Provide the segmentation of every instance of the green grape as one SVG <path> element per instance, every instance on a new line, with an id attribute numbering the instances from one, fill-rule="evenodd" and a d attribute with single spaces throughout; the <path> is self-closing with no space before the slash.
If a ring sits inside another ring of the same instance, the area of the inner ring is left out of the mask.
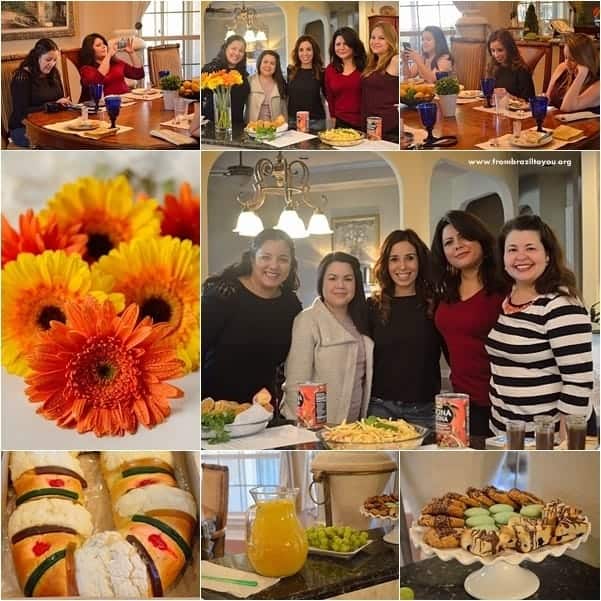
<path id="1" fill-rule="evenodd" d="M 415 599 L 415 595 L 413 590 L 409 587 L 400 587 L 399 594 L 399 598 L 402 600 L 411 600 Z"/>

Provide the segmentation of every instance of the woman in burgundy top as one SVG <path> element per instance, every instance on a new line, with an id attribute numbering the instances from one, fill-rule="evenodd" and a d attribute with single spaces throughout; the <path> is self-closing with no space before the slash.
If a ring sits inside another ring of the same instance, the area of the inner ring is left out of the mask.
<path id="1" fill-rule="evenodd" d="M 399 70 L 398 37 L 395 28 L 388 23 L 377 22 L 370 35 L 369 50 L 366 67 L 362 74 L 361 87 L 361 101 L 362 126 L 366 127 L 366 119 L 371 116 L 377 116 L 383 118 L 383 134 L 392 134 L 396 131 L 398 140 L 399 114 L 396 106 L 399 101 Z"/>
<path id="2" fill-rule="evenodd" d="M 109 45 L 108 40 L 98 33 L 93 33 L 86 36 L 83 41 L 79 56 L 82 91 L 80 101 L 89 100 L 90 96 L 88 86 L 95 84 L 104 84 L 104 95 L 117 94 L 123 94 L 130 91 L 124 77 L 137 80 L 143 79 L 145 75 L 144 70 L 137 55 L 132 46 L 133 39 L 128 39 L 123 50 L 131 57 L 132 65 L 114 57 L 117 51 L 117 44 L 114 42 Z"/>
<path id="3" fill-rule="evenodd" d="M 361 74 L 366 64 L 366 53 L 363 44 L 354 30 L 348 27 L 342 27 L 334 33 L 330 47 L 331 62 L 325 70 L 325 91 L 331 117 L 336 118 L 336 127 L 365 128 L 361 122 Z"/>
<path id="4" fill-rule="evenodd" d="M 470 433 L 477 436 L 490 435 L 488 425 L 490 414 L 489 385 L 491 365 L 484 345 L 489 332 L 496 323 L 504 297 L 504 286 L 497 273 L 497 261 L 493 236 L 478 218 L 464 211 L 451 210 L 437 224 L 432 245 L 432 255 L 439 301 L 435 314 L 435 324 L 445 342 L 447 359 L 451 370 L 451 382 L 454 392 L 470 394 Z"/>

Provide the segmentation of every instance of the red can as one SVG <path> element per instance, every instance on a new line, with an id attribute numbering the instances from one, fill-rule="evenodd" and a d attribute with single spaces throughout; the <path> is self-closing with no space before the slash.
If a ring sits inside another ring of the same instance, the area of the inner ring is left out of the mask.
<path id="1" fill-rule="evenodd" d="M 439 447 L 469 447 L 469 395 L 464 394 L 446 393 L 442 393 L 435 396 L 435 412 L 436 440 Z"/>
<path id="2" fill-rule="evenodd" d="M 314 429 L 323 426 L 327 420 L 327 385 L 319 383 L 310 383 L 299 384 L 298 391 L 297 420 L 299 425 L 307 428 Z"/>
<path id="3" fill-rule="evenodd" d="M 310 115 L 309 111 L 297 111 L 296 116 L 296 127 L 298 132 L 308 133 L 309 129 L 309 115 Z"/>
<path id="4" fill-rule="evenodd" d="M 372 116 L 367 118 L 366 122 L 366 126 L 367 138 L 370 140 L 382 140 L 382 125 L 383 121 L 381 117 Z"/>

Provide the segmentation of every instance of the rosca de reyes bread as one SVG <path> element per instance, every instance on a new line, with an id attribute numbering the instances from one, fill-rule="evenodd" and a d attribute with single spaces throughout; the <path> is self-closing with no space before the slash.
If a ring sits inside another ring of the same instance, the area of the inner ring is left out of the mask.
<path id="1" fill-rule="evenodd" d="M 9 466 L 13 485 L 16 495 L 16 505 L 41 497 L 53 497 L 67 499 L 77 503 L 83 503 L 83 491 L 87 486 L 79 460 L 72 453 L 64 451 L 58 452 L 11 452 Z"/>
<path id="2" fill-rule="evenodd" d="M 113 513 L 122 525 L 118 530 L 128 542 L 134 546 L 146 564 L 151 584 L 153 596 L 161 596 L 175 581 L 185 566 L 192 558 L 192 544 L 196 527 L 196 504 L 191 494 L 178 488 L 169 487 L 160 484 L 130 491 L 119 499 Z"/>
<path id="3" fill-rule="evenodd" d="M 92 532 L 92 520 L 90 514 L 86 508 L 67 499 L 53 498 L 40 498 L 21 504 L 10 516 L 8 522 L 8 533 L 17 579 L 26 597 L 73 596 L 78 594 L 75 582 L 74 569 L 74 552 Z"/>

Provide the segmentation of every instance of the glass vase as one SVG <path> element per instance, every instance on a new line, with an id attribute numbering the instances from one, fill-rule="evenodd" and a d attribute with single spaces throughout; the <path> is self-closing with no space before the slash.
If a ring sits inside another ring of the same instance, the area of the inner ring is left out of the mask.
<path id="1" fill-rule="evenodd" d="M 214 89 L 213 93 L 214 109 L 214 116 L 215 132 L 216 136 L 232 135 L 231 97 L 231 88 L 222 86 Z"/>

